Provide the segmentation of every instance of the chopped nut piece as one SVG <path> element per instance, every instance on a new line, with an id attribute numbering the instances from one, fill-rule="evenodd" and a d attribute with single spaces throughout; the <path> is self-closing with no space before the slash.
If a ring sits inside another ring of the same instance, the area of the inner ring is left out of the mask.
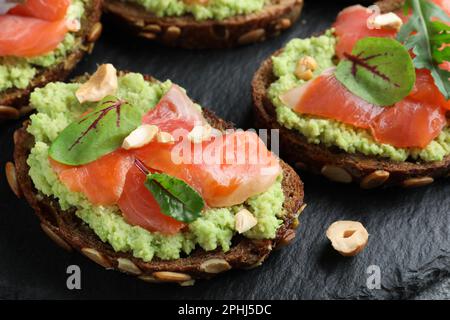
<path id="1" fill-rule="evenodd" d="M 89 79 L 89 80 L 79 87 L 75 94 L 79 102 L 82 103 L 88 101 L 93 101 L 91 102 L 99 101 L 108 95 L 113 95 L 117 91 L 118 85 L 117 72 L 112 64 L 102 64 L 97 70 Z"/>
<path id="2" fill-rule="evenodd" d="M 253 214 L 246 209 L 241 209 L 235 216 L 235 227 L 236 231 L 241 234 L 249 230 L 254 227 L 257 223 L 257 219 L 253 216 Z"/>
<path id="3" fill-rule="evenodd" d="M 316 60 L 313 58 L 309 56 L 305 56 L 298 60 L 295 72 L 295 74 L 299 79 L 307 81 L 313 78 L 313 72 L 317 69 L 318 65 Z"/>
<path id="4" fill-rule="evenodd" d="M 368 232 L 360 222 L 352 221 L 337 221 L 331 224 L 326 233 L 327 237 L 331 242 L 334 249 L 338 251 L 341 255 L 346 256 L 354 256 L 363 250 L 366 245 L 368 241 Z"/>
<path id="5" fill-rule="evenodd" d="M 149 143 L 154 139 L 157 134 L 159 130 L 157 126 L 145 124 L 140 126 L 134 130 L 125 138 L 123 142 L 122 147 L 127 150 L 141 147 Z"/>
<path id="6" fill-rule="evenodd" d="M 200 143 L 207 140 L 211 137 L 212 129 L 213 128 L 209 125 L 198 125 L 200 126 L 195 126 L 188 135 L 188 139 L 194 143 Z"/>
<path id="7" fill-rule="evenodd" d="M 158 142 L 163 143 L 173 144 L 175 141 L 174 137 L 169 133 L 167 132 L 158 132 L 157 136 L 157 140 Z"/>
<path id="8" fill-rule="evenodd" d="M 368 19 L 367 24 L 370 29 L 383 29 L 394 30 L 399 31 L 403 23 L 402 19 L 396 14 L 392 12 L 390 12 L 385 14 L 377 15 Z"/>
<path id="9" fill-rule="evenodd" d="M 81 28 L 81 24 L 79 20 L 75 19 L 70 19 L 72 20 L 67 20 L 66 25 L 68 30 L 72 32 L 76 32 L 80 30 Z"/>

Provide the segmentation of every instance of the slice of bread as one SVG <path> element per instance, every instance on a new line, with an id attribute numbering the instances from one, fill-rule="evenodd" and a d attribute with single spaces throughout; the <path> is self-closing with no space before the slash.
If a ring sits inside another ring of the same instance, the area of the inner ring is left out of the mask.
<path id="1" fill-rule="evenodd" d="M 160 42 L 168 46 L 177 46 L 191 49 L 212 48 L 224 48 L 247 44 L 264 40 L 269 37 L 278 35 L 281 31 L 290 27 L 299 17 L 303 4 L 303 0 L 271 0 L 261 12 L 233 17 L 222 20 L 214 20 L 196 21 L 192 15 L 177 17 L 158 17 L 137 5 L 119 0 L 105 0 L 104 9 L 110 13 L 120 22 L 129 26 L 133 32 L 144 38 Z"/>
<path id="2" fill-rule="evenodd" d="M 102 0 L 91 0 L 86 4 L 85 13 L 81 22 L 81 28 L 76 37 L 82 41 L 82 46 L 76 50 L 68 54 L 65 60 L 48 68 L 38 68 L 40 69 L 27 88 L 23 89 L 13 88 L 0 92 L 0 119 L 14 119 L 33 111 L 28 106 L 28 99 L 31 92 L 37 87 L 41 87 L 50 82 L 65 80 L 70 73 L 86 52 L 91 52 L 95 42 L 101 34 L 102 26 L 100 22 Z"/>
<path id="3" fill-rule="evenodd" d="M 163 260 L 155 258 L 150 262 L 145 262 L 127 253 L 115 252 L 110 245 L 101 241 L 92 230 L 75 215 L 74 210 L 61 210 L 57 200 L 39 193 L 35 188 L 29 174 L 29 167 L 26 161 L 34 144 L 34 137 L 27 132 L 26 128 L 29 122 L 27 120 L 21 129 L 17 130 L 14 135 L 14 141 L 15 145 L 14 156 L 15 165 L 7 165 L 7 173 L 11 187 L 18 194 L 24 196 L 39 217 L 43 231 L 60 246 L 68 250 L 77 250 L 100 265 L 108 269 L 116 269 L 137 276 L 143 280 L 151 282 L 174 282 L 186 285 L 192 284 L 192 280 L 202 278 L 209 278 L 221 272 L 233 269 L 252 268 L 260 265 L 268 256 L 274 248 L 286 245 L 294 239 L 296 229 L 298 225 L 298 216 L 303 209 L 303 185 L 300 179 L 293 169 L 281 161 L 283 172 L 282 185 L 285 197 L 283 208 L 285 212 L 284 221 L 278 230 L 276 239 L 258 240 L 253 240 L 239 236 L 234 237 L 232 247 L 227 253 L 220 250 L 207 252 L 201 249 L 197 249 L 188 256 L 175 260 Z M 204 114 L 209 123 L 214 127 L 222 131 L 234 127 L 205 109 Z M 148 77 L 147 81 L 155 81 Z"/>
<path id="4" fill-rule="evenodd" d="M 263 62 L 253 78 L 252 91 L 256 120 L 256 126 L 262 128 L 274 128 L 280 130 L 280 146 L 281 156 L 289 163 L 293 164 L 297 169 L 309 171 L 316 174 L 320 174 L 336 182 L 348 183 L 353 182 L 358 183 L 362 188 L 369 189 L 384 186 L 397 185 L 405 187 L 415 187 L 422 186 L 432 183 L 436 178 L 448 176 L 450 172 L 450 155 L 441 161 L 431 162 L 421 162 L 413 161 L 397 162 L 382 158 L 366 156 L 358 153 L 347 153 L 337 148 L 329 148 L 323 145 L 308 143 L 305 137 L 295 130 L 287 129 L 277 122 L 275 107 L 267 96 L 267 91 L 271 84 L 278 79 L 273 73 L 272 59 L 270 58 Z M 384 0 L 377 3 L 383 12 L 389 12 L 400 8 L 403 2 L 398 0 Z M 281 54 L 279 50 L 274 55 Z"/>

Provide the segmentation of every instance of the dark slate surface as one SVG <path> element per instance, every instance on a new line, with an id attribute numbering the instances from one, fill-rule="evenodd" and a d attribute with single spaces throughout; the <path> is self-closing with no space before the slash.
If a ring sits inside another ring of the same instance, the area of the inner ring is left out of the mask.
<path id="1" fill-rule="evenodd" d="M 53 298 L 188 299 L 228 299 L 366 298 L 407 298 L 415 296 L 432 284 L 438 283 L 450 275 L 450 220 L 449 216 L 450 200 L 447 196 L 450 191 L 448 182 L 440 182 L 429 187 L 416 190 L 390 190 L 370 192 L 362 191 L 353 186 L 339 186 L 315 177 L 305 176 L 307 209 L 302 216 L 298 237 L 293 245 L 273 254 L 263 267 L 248 272 L 234 271 L 207 282 L 198 282 L 195 287 L 184 288 L 177 286 L 153 286 L 117 272 L 105 271 L 79 254 L 69 254 L 55 246 L 42 232 L 31 210 L 26 203 L 16 199 L 8 188 L 2 171 L 0 185 L 0 297 L 18 299 Z M 250 95 L 250 80 L 260 62 L 293 37 L 303 37 L 323 30 L 333 21 L 335 14 L 350 1 L 308 1 L 302 19 L 292 30 L 269 42 L 227 51 L 186 51 L 159 47 L 109 29 L 102 37 L 93 54 L 85 59 L 76 70 L 77 74 L 95 69 L 96 64 L 111 62 L 119 68 L 149 73 L 160 79 L 172 79 L 187 89 L 189 94 L 203 105 L 212 108 L 218 115 L 234 122 L 239 126 L 247 128 L 253 123 Z M 357 258 L 343 258 L 332 250 L 325 236 L 326 226 L 338 219 L 354 219 L 364 223 L 370 234 L 370 244 Z M 0 135 L 1 167 L 11 158 L 13 129 L 21 125 L 19 121 L 2 127 Z M 82 272 L 82 291 L 69 291 L 66 287 L 66 267 L 72 264 L 80 265 Z M 382 290 L 370 290 L 366 288 L 367 268 L 371 265 L 379 265 L 381 272 Z M 420 298 L 448 296 L 438 294 L 439 290 L 428 289 Z"/>

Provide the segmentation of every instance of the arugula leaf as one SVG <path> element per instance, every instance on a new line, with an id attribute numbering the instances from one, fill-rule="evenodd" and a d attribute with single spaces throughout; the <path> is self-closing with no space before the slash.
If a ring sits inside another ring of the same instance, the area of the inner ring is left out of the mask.
<path id="1" fill-rule="evenodd" d="M 349 91 L 370 103 L 382 106 L 390 106 L 406 97 L 411 91 L 415 82 L 415 69 L 411 58 L 408 52 L 403 45 L 394 39 L 384 38 L 367 37 L 357 42 L 351 54 L 345 53 L 346 59 L 341 60 L 336 69 L 335 76 Z"/>
<path id="2" fill-rule="evenodd" d="M 425 68 L 430 70 L 437 87 L 448 101 L 450 98 L 450 85 L 449 80 L 450 76 L 450 72 L 443 70 L 438 65 L 444 61 L 449 61 L 450 55 L 450 48 L 442 48 L 443 45 L 449 43 L 449 28 L 444 22 L 450 22 L 450 17 L 438 6 L 430 1 L 422 0 L 407 0 L 405 4 L 406 10 L 412 9 L 412 15 L 407 23 L 403 25 L 398 34 L 397 40 L 405 44 L 408 49 L 412 49 L 415 55 L 414 62 L 416 68 L 421 69 Z M 436 21 L 432 19 L 438 19 L 442 22 Z"/>
<path id="3" fill-rule="evenodd" d="M 102 156 L 117 149 L 122 145 L 123 139 L 141 123 L 141 113 L 134 107 L 124 101 L 112 96 L 107 96 L 97 104 L 93 111 L 80 119 L 75 121 L 63 130 L 52 144 L 49 151 L 49 154 L 51 158 L 61 163 L 74 166 L 78 165 L 82 165 L 96 160 Z"/>
<path id="4" fill-rule="evenodd" d="M 201 212 L 205 205 L 204 201 L 198 192 L 191 187 L 184 181 L 169 175 L 162 173 L 154 173 L 152 174 L 148 174 L 145 182 L 145 186 L 152 193 L 159 205 L 162 213 L 173 218 L 178 221 L 189 223 L 197 219 L 201 214 Z"/>

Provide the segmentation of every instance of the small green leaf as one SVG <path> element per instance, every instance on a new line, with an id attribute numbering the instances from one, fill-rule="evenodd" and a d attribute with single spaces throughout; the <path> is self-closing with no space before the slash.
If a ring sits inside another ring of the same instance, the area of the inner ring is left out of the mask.
<path id="1" fill-rule="evenodd" d="M 61 163 L 74 166 L 81 165 L 91 162 L 119 148 L 122 144 L 125 137 L 141 123 L 141 113 L 135 108 L 126 102 L 118 99 L 112 96 L 108 96 L 98 103 L 94 110 L 80 119 L 75 121 L 63 130 L 50 147 L 49 154 L 51 158 Z"/>
<path id="2" fill-rule="evenodd" d="M 450 59 L 450 49 L 441 47 L 449 42 L 449 35 L 450 27 L 443 22 L 450 23 L 450 17 L 438 6 L 431 1 L 421 0 L 406 0 L 406 6 L 412 9 L 412 14 L 407 23 L 403 25 L 397 36 L 397 40 L 405 44 L 407 48 L 412 50 L 415 55 L 414 62 L 416 68 L 421 69 L 425 68 L 431 71 L 436 85 L 447 100 L 450 100 L 449 79 L 449 72 L 440 69 L 439 64 Z M 436 18 L 441 21 L 435 21 Z"/>
<path id="3" fill-rule="evenodd" d="M 162 213 L 173 218 L 178 221 L 189 223 L 194 221 L 200 216 L 205 204 L 203 199 L 199 193 L 182 180 L 163 173 L 148 174 L 145 184 L 155 198 L 159 205 Z"/>
<path id="4" fill-rule="evenodd" d="M 381 106 L 390 106 L 406 97 L 411 91 L 415 82 L 415 69 L 411 58 L 408 52 L 402 44 L 395 40 L 387 38 L 381 38 L 367 37 L 357 42 L 351 54 L 346 54 L 346 59 L 341 60 L 337 67 L 335 74 L 337 79 L 350 91 L 368 102 L 374 104 Z"/>

